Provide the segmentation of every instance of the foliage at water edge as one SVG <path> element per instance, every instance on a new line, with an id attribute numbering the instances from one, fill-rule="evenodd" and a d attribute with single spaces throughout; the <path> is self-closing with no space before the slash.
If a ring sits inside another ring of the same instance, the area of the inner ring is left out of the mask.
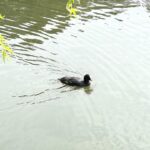
<path id="1" fill-rule="evenodd" d="M 10 58 L 8 57 L 13 54 L 13 51 L 9 45 L 8 45 L 6 40 L 4 36 L 0 34 L 0 46 L 2 54 L 3 61 L 5 62 L 6 58 Z M 4 15 L 3 17 L 0 13 L 0 20 L 2 20 L 6 17 Z"/>

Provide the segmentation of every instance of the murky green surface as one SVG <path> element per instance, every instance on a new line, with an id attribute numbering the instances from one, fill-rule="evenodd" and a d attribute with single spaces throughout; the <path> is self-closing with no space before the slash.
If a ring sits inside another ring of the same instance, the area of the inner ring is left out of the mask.
<path id="1" fill-rule="evenodd" d="M 65 9 L 66 0 L 0 0 L 0 13 L 5 15 L 6 19 L 0 23 L 0 33 L 5 36 L 15 52 L 15 57 L 5 64 L 0 60 L 0 145 L 0 150 L 85 150 L 150 150 L 150 46 L 150 4 L 148 1 L 116 0 L 81 0 L 81 4 L 78 7 L 79 12 L 77 17 L 69 17 Z M 85 73 L 89 73 L 93 81 L 90 87 L 87 88 L 75 89 L 71 87 L 62 87 L 62 85 L 57 79 L 65 75 L 76 76 L 82 77 Z"/>

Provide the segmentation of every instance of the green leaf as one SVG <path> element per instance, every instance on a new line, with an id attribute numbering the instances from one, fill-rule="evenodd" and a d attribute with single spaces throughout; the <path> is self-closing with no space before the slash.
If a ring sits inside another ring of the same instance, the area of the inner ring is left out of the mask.
<path id="1" fill-rule="evenodd" d="M 7 45 L 5 45 L 5 50 L 9 52 L 11 54 L 13 54 L 13 50 Z"/>
<path id="2" fill-rule="evenodd" d="M 0 18 L 2 21 L 5 17 L 6 16 L 2 16 L 0 13 Z"/>
<path id="3" fill-rule="evenodd" d="M 66 5 L 66 9 L 69 11 L 70 15 L 76 15 L 77 9 L 74 8 L 73 5 L 75 1 L 73 0 L 68 0 L 67 4 Z"/>
<path id="4" fill-rule="evenodd" d="M 13 54 L 13 50 L 11 48 L 6 42 L 5 38 L 1 35 L 0 36 L 0 45 L 2 49 L 2 56 L 4 63 L 6 59 L 11 58 L 8 56 Z"/>
<path id="5" fill-rule="evenodd" d="M 1 53 L 2 51 L 2 58 L 5 63 L 6 57 L 7 59 L 11 57 L 8 56 L 13 54 L 13 50 L 11 48 L 7 43 L 4 37 L 4 35 L 3 37 L 0 33 L 0 46 L 2 50 Z M 2 20 L 6 17 L 4 15 L 3 17 L 0 13 L 0 20 Z"/>
<path id="6" fill-rule="evenodd" d="M 4 62 L 5 62 L 6 56 L 7 55 L 5 50 L 2 50 L 2 57 Z"/>
<path id="7" fill-rule="evenodd" d="M 0 34 L 0 44 L 5 42 L 5 38 Z"/>
<path id="8" fill-rule="evenodd" d="M 76 13 L 77 9 L 73 8 L 71 8 L 70 13 L 72 15 L 76 15 Z"/>

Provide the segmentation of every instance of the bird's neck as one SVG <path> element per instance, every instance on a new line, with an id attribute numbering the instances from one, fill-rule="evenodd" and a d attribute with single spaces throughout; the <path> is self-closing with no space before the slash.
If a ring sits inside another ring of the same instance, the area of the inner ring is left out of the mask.
<path id="1" fill-rule="evenodd" d="M 90 83 L 89 80 L 84 80 L 84 83 L 88 85 Z"/>

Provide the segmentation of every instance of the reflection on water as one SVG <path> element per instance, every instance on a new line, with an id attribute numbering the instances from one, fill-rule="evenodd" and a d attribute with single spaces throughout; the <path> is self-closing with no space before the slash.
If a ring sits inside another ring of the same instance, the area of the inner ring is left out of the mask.
<path id="1" fill-rule="evenodd" d="M 80 87 L 72 86 L 74 87 L 65 85 L 63 86 L 62 86 L 56 89 L 61 89 L 60 93 L 61 92 L 62 93 L 69 92 L 77 90 L 85 90 L 83 91 L 87 94 L 91 94 L 93 90 L 91 86 L 84 87 Z"/>
<path id="2" fill-rule="evenodd" d="M 150 88 L 150 75 L 149 68 L 150 64 L 149 51 L 150 44 L 149 15 L 149 1 L 143 0 L 81 0 L 81 2 L 77 7 L 79 11 L 77 17 L 69 17 L 68 12 L 65 10 L 66 0 L 35 0 L 0 0 L 0 13 L 5 15 L 6 19 L 0 23 L 0 33 L 5 36 L 15 52 L 15 56 L 5 64 L 0 63 L 0 117 L 1 115 L 0 130 L 1 139 L 0 142 L 0 149 L 7 150 L 13 149 L 18 150 L 40 150 L 42 149 L 47 150 L 51 149 L 56 150 L 78 150 L 82 149 L 91 150 L 95 149 L 110 150 L 125 150 L 129 149 L 136 150 L 149 150 L 150 128 L 150 120 L 149 116 L 150 96 L 149 92 Z M 92 82 L 90 86 L 83 88 L 79 88 L 67 86 L 63 86 L 57 79 L 63 76 L 77 76 L 81 77 L 87 73 L 92 76 Z"/>
<path id="3" fill-rule="evenodd" d="M 65 1 L 56 1 L 50 0 L 52 1 L 44 0 L 41 5 L 40 1 L 32 1 L 28 2 L 24 1 L 7 1 L 0 1 L 1 7 L 1 13 L 7 16 L 6 20 L 2 24 L 1 29 L 1 33 L 11 40 L 12 45 L 15 52 L 18 63 L 22 63 L 25 65 L 29 64 L 30 65 L 39 65 L 47 63 L 47 65 L 58 66 L 56 58 L 51 55 L 57 55 L 57 51 L 51 45 L 58 44 L 56 38 L 58 33 L 62 33 L 68 26 L 74 25 L 74 23 L 70 23 L 70 18 L 65 10 Z M 138 3 L 133 2 L 124 0 L 114 1 L 85 1 L 83 0 L 78 8 L 79 12 L 79 16 L 77 18 L 82 22 L 79 24 L 83 24 L 87 21 L 94 19 L 104 19 L 112 15 L 116 15 L 125 11 L 125 8 L 138 6 Z M 39 54 L 43 51 L 45 51 L 44 57 L 40 56 L 39 60 Z M 79 32 L 84 32 L 84 30 L 79 29 Z"/>
<path id="4" fill-rule="evenodd" d="M 146 7 L 149 12 L 150 10 L 150 1 L 144 0 L 143 0 L 139 2 L 141 3 L 140 4 L 144 7 Z"/>

